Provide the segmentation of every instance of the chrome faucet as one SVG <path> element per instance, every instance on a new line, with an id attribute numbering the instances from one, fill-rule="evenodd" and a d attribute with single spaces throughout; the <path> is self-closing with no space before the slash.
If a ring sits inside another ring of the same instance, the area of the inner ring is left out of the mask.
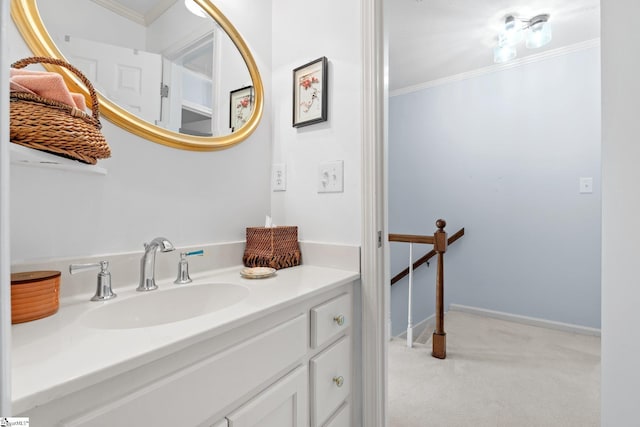
<path id="1" fill-rule="evenodd" d="M 148 244 L 144 243 L 145 252 L 141 260 L 141 266 L 140 283 L 136 290 L 139 291 L 149 291 L 157 289 L 158 287 L 155 282 L 155 260 L 156 252 L 158 249 L 162 252 L 169 252 L 175 249 L 172 243 L 167 238 L 159 237 L 154 239 Z"/>

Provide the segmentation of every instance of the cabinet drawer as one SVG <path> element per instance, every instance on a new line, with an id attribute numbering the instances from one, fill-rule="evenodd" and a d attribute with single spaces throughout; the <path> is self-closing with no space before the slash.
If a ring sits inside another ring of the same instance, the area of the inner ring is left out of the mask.
<path id="1" fill-rule="evenodd" d="M 351 427 L 351 419 L 350 405 L 347 403 L 345 403 L 327 423 L 322 426 L 325 427 Z"/>
<path id="2" fill-rule="evenodd" d="M 344 337 L 310 361 L 311 381 L 312 426 L 319 426 L 342 404 L 350 393 L 351 387 L 351 345 L 349 337 Z"/>
<path id="3" fill-rule="evenodd" d="M 327 342 L 332 338 L 342 333 L 351 324 L 351 298 L 349 294 L 344 294 L 340 296 L 311 309 L 311 347 L 316 348 L 321 346 Z"/>

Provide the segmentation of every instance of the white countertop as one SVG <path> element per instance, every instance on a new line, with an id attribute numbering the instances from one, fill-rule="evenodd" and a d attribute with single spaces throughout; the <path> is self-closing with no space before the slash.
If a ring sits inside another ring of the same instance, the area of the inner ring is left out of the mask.
<path id="1" fill-rule="evenodd" d="M 229 307 L 207 314 L 181 321 L 150 327 L 131 329 L 95 329 L 84 325 L 81 318 L 84 314 L 103 305 L 131 298 L 145 298 L 146 293 L 135 292 L 135 285 L 114 289 L 118 297 L 112 301 L 98 302 L 87 301 L 91 294 L 63 300 L 59 311 L 51 317 L 12 326 L 12 396 L 14 413 L 22 413 L 32 408 L 150 362 L 199 341 L 216 336 L 279 309 L 290 306 L 303 299 L 359 279 L 358 272 L 306 265 L 295 267 L 278 270 L 275 276 L 265 279 L 245 279 L 240 276 L 241 266 L 192 275 L 193 283 L 179 286 L 190 286 L 208 283 L 226 283 L 242 285 L 250 290 L 247 298 Z M 175 288 L 171 280 L 157 281 L 159 288 L 153 293 Z"/>

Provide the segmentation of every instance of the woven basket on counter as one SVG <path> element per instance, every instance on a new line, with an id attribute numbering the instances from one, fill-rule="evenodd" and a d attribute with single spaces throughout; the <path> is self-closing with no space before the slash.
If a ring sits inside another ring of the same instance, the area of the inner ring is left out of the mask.
<path id="1" fill-rule="evenodd" d="M 46 317 L 52 315 L 58 311 L 59 305 L 59 291 L 61 271 L 33 271 L 31 272 L 15 273 L 11 274 L 11 316 L 13 324 L 21 323 Z"/>
<path id="2" fill-rule="evenodd" d="M 301 264 L 301 254 L 298 241 L 298 230 L 296 226 L 280 226 L 278 227 L 248 227 L 246 230 L 246 245 L 243 260 L 244 265 L 248 267 L 268 267 L 279 269 L 295 266 Z"/>
<path id="3" fill-rule="evenodd" d="M 110 148 L 100 130 L 98 99 L 94 88 L 88 79 L 76 68 L 64 61 L 53 58 L 41 57 L 30 57 L 18 61 L 12 64 L 12 68 L 23 68 L 29 64 L 42 63 L 52 64 L 64 67 L 73 72 L 85 85 L 91 98 L 91 115 L 75 107 L 30 93 L 16 92 L 10 92 L 10 141 L 34 149 L 48 152 L 90 164 L 96 164 L 98 159 L 111 157 Z"/>

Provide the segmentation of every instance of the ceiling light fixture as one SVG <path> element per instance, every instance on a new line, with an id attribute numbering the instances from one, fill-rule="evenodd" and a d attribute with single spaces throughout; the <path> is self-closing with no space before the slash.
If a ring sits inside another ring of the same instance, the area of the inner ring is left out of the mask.
<path id="1" fill-rule="evenodd" d="M 527 48 L 539 48 L 551 42 L 552 34 L 549 22 L 550 14 L 539 14 L 530 19 L 525 19 L 509 15 L 505 17 L 504 25 L 503 29 L 499 32 L 497 39 L 497 44 L 494 49 L 494 63 L 502 63 L 517 57 L 516 45 L 526 37 L 525 44 Z"/>
<path id="2" fill-rule="evenodd" d="M 184 3 L 187 9 L 192 13 L 197 16 L 204 18 L 208 17 L 208 14 L 193 0 L 184 0 Z"/>

